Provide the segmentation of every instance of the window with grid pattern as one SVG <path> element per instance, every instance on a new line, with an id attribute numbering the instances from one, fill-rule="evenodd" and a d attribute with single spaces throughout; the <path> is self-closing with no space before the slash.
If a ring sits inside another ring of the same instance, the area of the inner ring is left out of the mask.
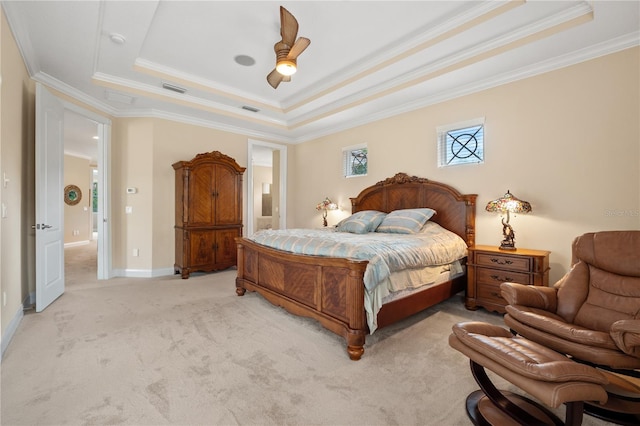
<path id="1" fill-rule="evenodd" d="M 465 164 L 482 164 L 484 161 L 484 118 L 480 118 L 461 123 L 438 127 L 437 131 L 438 143 L 438 167 L 444 167 Z"/>

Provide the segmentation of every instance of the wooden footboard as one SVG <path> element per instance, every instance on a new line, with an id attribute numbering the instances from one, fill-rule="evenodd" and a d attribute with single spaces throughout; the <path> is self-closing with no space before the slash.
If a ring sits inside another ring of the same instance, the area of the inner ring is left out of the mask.
<path id="1" fill-rule="evenodd" d="M 295 315 L 313 318 L 329 330 L 345 338 L 349 357 L 353 360 L 359 360 L 364 352 L 365 337 L 368 330 L 364 306 L 364 273 L 368 262 L 346 259 L 297 255 L 265 247 L 243 238 L 237 238 L 238 252 L 238 274 L 236 280 L 236 293 L 240 296 L 244 295 L 246 290 L 259 292 L 265 299 Z"/>

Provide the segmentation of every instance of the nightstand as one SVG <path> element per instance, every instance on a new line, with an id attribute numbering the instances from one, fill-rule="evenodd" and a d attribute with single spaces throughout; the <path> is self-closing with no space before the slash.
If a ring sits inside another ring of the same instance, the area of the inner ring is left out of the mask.
<path id="1" fill-rule="evenodd" d="M 506 302 L 500 295 L 500 283 L 505 282 L 514 282 L 529 285 L 548 286 L 549 278 L 549 251 L 524 249 L 510 250 L 501 250 L 497 247 L 476 245 L 468 249 L 467 270 L 468 277 L 465 301 L 466 309 L 474 310 L 481 306 L 488 310 L 504 313 Z"/>

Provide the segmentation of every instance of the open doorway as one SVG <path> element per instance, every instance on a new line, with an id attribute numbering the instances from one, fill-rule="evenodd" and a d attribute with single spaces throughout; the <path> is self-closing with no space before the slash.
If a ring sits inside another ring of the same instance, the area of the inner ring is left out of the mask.
<path id="1" fill-rule="evenodd" d="M 109 227 L 107 222 L 109 201 L 108 180 L 109 149 L 111 121 L 106 118 L 64 101 L 64 185 L 74 185 L 79 187 L 83 198 L 75 205 L 65 205 L 64 232 L 65 254 L 68 248 L 73 247 L 74 268 L 80 267 L 85 273 L 90 272 L 94 279 L 107 279 L 112 277 Z M 83 250 L 88 252 L 80 254 Z M 65 258 L 65 269 L 67 263 Z"/>
<path id="2" fill-rule="evenodd" d="M 247 222 L 245 226 L 247 235 L 251 235 L 256 231 L 262 229 L 284 229 L 286 225 L 286 180 L 287 146 L 253 140 L 249 140 L 248 150 L 249 164 L 247 175 L 248 200 L 247 205 Z"/>
<path id="3" fill-rule="evenodd" d="M 65 284 L 70 285 L 90 279 L 97 279 L 97 244 L 98 240 L 97 219 L 98 139 L 98 123 L 78 113 L 65 109 L 64 114 L 64 167 L 63 180 L 65 188 L 64 222 Z"/>

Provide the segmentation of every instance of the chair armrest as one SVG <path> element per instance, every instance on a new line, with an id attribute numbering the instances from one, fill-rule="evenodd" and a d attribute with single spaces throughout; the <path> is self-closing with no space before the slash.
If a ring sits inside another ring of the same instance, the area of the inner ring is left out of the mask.
<path id="1" fill-rule="evenodd" d="M 506 300 L 509 305 L 519 305 L 536 308 L 555 313 L 557 308 L 557 290 L 551 287 L 526 285 L 515 283 L 505 282 L 500 285 L 501 293 L 502 297 Z"/>
<path id="2" fill-rule="evenodd" d="M 627 354 L 635 357 L 640 358 L 640 320 L 620 320 L 613 323 L 610 332 L 612 338 L 620 350 L 621 350 Z"/>

